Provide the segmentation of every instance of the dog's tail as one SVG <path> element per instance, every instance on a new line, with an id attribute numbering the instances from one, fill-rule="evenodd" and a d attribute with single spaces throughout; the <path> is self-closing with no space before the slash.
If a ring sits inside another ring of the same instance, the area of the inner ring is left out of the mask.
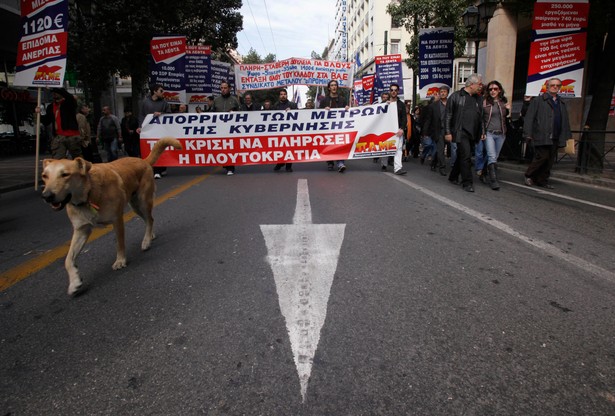
<path id="1" fill-rule="evenodd" d="M 177 150 L 182 149 L 182 145 L 178 140 L 171 138 L 163 138 L 156 142 L 151 152 L 147 157 L 145 161 L 151 165 L 155 164 L 159 158 L 168 146 L 171 146 Z"/>

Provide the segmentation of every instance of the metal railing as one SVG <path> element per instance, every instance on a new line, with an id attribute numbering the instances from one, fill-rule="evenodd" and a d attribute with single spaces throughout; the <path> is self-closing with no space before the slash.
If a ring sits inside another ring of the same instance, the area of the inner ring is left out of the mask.
<path id="1" fill-rule="evenodd" d="M 563 169 L 569 168 L 573 171 L 580 174 L 604 174 L 615 175 L 615 131 L 599 130 L 586 130 L 573 130 L 574 146 L 568 146 L 564 149 L 560 149 L 556 161 L 556 168 Z M 526 144 L 522 134 L 522 129 L 519 124 L 516 129 L 509 129 L 500 157 L 504 160 L 511 160 L 528 164 L 532 157 L 532 147 Z"/>
<path id="2" fill-rule="evenodd" d="M 603 173 L 606 171 L 615 172 L 615 131 L 585 129 L 581 131 L 572 131 L 573 134 L 580 134 L 580 138 L 576 144 L 577 153 L 575 171 L 581 174 L 592 174 Z"/>

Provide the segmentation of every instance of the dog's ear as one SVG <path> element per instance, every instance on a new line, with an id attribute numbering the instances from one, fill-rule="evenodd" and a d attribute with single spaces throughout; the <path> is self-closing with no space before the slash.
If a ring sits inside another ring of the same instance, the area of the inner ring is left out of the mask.
<path id="1" fill-rule="evenodd" d="M 44 159 L 43 162 L 43 168 L 44 168 L 49 164 L 55 160 L 53 159 L 51 159 L 47 158 L 49 159 Z"/>
<path id="2" fill-rule="evenodd" d="M 73 159 L 77 166 L 77 168 L 80 174 L 84 176 L 88 173 L 92 166 L 91 162 L 87 161 L 80 157 Z"/>

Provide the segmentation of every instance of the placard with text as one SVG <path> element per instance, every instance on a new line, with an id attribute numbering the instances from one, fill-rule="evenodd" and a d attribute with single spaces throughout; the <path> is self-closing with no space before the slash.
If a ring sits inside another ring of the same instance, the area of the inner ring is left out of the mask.
<path id="1" fill-rule="evenodd" d="M 67 31 L 68 19 L 68 0 L 58 1 L 21 1 L 21 15 L 20 38 L 17 49 L 16 70 L 14 82 L 14 86 L 35 87 L 62 87 L 67 63 L 68 35 Z"/>

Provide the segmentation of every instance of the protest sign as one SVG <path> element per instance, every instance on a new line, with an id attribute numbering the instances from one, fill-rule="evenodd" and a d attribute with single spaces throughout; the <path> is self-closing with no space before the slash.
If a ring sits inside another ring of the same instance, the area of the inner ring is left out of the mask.
<path id="1" fill-rule="evenodd" d="M 358 80 L 354 80 L 354 95 L 356 103 L 359 106 L 370 104 L 374 101 L 374 91 L 375 75 L 367 75 Z"/>
<path id="2" fill-rule="evenodd" d="M 235 83 L 238 91 L 278 88 L 296 85 L 326 86 L 330 80 L 336 80 L 340 88 L 352 88 L 353 72 L 354 66 L 352 62 L 343 62 L 296 58 L 292 58 L 281 61 L 263 64 L 241 64 L 235 66 Z"/>
<path id="3" fill-rule="evenodd" d="M 20 37 L 17 50 L 16 70 L 14 82 L 14 86 L 37 87 L 62 87 L 64 80 L 68 42 L 67 26 L 68 22 L 68 0 L 51 2 L 39 1 L 21 1 L 21 14 Z"/>
<path id="4" fill-rule="evenodd" d="M 428 98 L 438 94 L 440 87 L 445 86 L 452 88 L 453 82 L 454 38 L 454 28 L 431 28 L 429 29 L 421 29 L 419 33 L 419 93 L 421 98 Z"/>
<path id="5" fill-rule="evenodd" d="M 560 95 L 567 97 L 580 97 L 582 92 L 586 45 L 587 38 L 585 30 L 588 22 L 589 6 L 588 0 L 569 0 L 565 1 L 543 0 L 537 0 L 534 10 L 533 28 L 534 32 L 533 40 L 530 46 L 530 53 L 528 69 L 528 80 L 525 94 L 535 96 L 546 91 L 545 83 L 548 79 L 556 77 L 562 80 Z"/>
<path id="6" fill-rule="evenodd" d="M 375 66 L 376 70 L 374 86 L 374 97 L 381 97 L 382 92 L 386 91 L 388 92 L 391 84 L 396 83 L 399 87 L 398 95 L 402 97 L 404 93 L 403 86 L 402 61 L 401 54 L 394 54 L 396 55 L 375 56 Z"/>
<path id="7" fill-rule="evenodd" d="M 206 103 L 206 97 L 212 94 L 211 65 L 211 47 L 208 45 L 188 45 L 186 51 L 186 91 L 187 103 L 192 104 L 202 104 Z"/>
<path id="8" fill-rule="evenodd" d="M 164 137 L 175 137 L 183 144 L 183 150 L 164 152 L 158 164 L 162 166 L 215 166 L 307 162 L 372 158 L 395 154 L 397 115 L 395 108 L 383 103 L 382 105 L 325 110 L 257 111 L 252 112 L 165 114 L 158 117 L 149 114 L 144 121 L 141 136 L 141 150 L 143 157 L 147 156 L 156 141 Z"/>
<path id="9" fill-rule="evenodd" d="M 224 62 L 213 60 L 212 59 L 211 64 L 212 94 L 216 96 L 221 94 L 220 87 L 221 82 L 225 82 L 229 83 L 230 90 L 231 94 L 235 94 L 234 83 L 234 79 L 231 64 Z"/>
<path id="10" fill-rule="evenodd" d="M 185 69 L 186 61 L 186 40 L 185 36 L 157 36 L 153 37 L 150 43 L 150 50 L 151 54 L 150 65 L 150 84 L 162 84 L 164 88 L 164 96 L 167 101 L 172 104 L 186 103 L 186 73 Z"/>

